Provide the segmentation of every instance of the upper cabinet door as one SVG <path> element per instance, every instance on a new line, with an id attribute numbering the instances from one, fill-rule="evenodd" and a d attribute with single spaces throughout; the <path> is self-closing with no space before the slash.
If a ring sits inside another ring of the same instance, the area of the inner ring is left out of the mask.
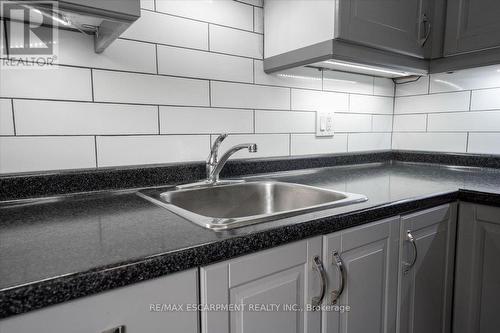
<path id="1" fill-rule="evenodd" d="M 500 47 L 500 1 L 496 0 L 448 0 L 446 29 L 444 53 L 445 56 L 482 50 L 491 48 Z"/>
<path id="2" fill-rule="evenodd" d="M 430 55 L 431 33 L 432 26 L 431 21 L 433 16 L 428 2 L 423 0 L 386 0 L 382 1 L 370 0 L 340 0 L 340 6 L 338 14 L 338 38 L 374 47 L 423 58 Z M 429 38 L 424 42 L 426 36 Z"/>

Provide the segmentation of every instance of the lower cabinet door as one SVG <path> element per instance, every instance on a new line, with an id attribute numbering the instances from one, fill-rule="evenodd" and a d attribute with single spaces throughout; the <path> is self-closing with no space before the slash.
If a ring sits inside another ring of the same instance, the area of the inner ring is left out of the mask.
<path id="1" fill-rule="evenodd" d="M 399 217 L 395 217 L 324 236 L 323 243 L 323 259 L 327 273 L 328 281 L 328 291 L 323 308 L 322 329 L 323 333 L 359 333 L 396 332 L 396 321 L 399 229 L 400 221 Z"/>
<path id="2" fill-rule="evenodd" d="M 201 292 L 201 309 L 202 333 L 297 333 L 301 332 L 314 333 L 320 333 L 321 317 L 321 311 L 307 311 L 306 307 L 312 303 L 314 297 L 321 296 L 323 281 L 321 277 L 321 237 L 316 237 L 241 257 L 201 268 L 200 274 Z"/>
<path id="3" fill-rule="evenodd" d="M 497 333 L 500 329 L 500 208 L 466 203 L 461 203 L 459 217 L 457 244 L 453 329 L 453 333 Z"/>
<path id="4" fill-rule="evenodd" d="M 189 270 L 146 281 L 56 305 L 0 320 L 0 333 L 85 333 L 118 332 L 117 327 L 123 327 L 121 332 L 130 333 L 197 333 L 199 324 L 197 311 L 188 311 L 187 305 L 196 304 L 198 297 L 197 292 L 198 278 L 197 269 Z"/>
<path id="5" fill-rule="evenodd" d="M 440 333 L 451 332 L 451 321 L 453 282 L 457 209 L 456 204 L 448 204 L 419 212 L 410 215 L 402 216 L 401 220 L 399 297 L 398 332 L 403 333 Z"/>

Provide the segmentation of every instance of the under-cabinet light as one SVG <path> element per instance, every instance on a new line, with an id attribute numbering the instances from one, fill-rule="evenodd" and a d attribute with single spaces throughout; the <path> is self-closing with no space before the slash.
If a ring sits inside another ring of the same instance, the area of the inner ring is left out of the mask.
<path id="1" fill-rule="evenodd" d="M 411 74 L 406 72 L 400 71 L 395 71 L 386 69 L 376 68 L 368 66 L 354 64 L 348 63 L 329 60 L 326 61 L 323 62 L 325 63 L 338 66 L 340 66 L 350 68 L 365 70 L 381 73 L 396 75 L 401 76 L 408 76 Z"/>

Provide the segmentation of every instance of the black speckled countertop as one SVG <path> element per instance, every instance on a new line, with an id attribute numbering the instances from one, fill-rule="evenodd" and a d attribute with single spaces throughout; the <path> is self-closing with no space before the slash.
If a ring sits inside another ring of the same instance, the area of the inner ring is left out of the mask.
<path id="1" fill-rule="evenodd" d="M 68 199 L 45 200 L 0 207 L 0 318 L 30 311 L 35 309 L 190 268 L 204 265 L 309 237 L 328 233 L 375 220 L 433 206 L 460 199 L 479 203 L 500 205 L 500 170 L 487 168 L 445 167 L 439 165 L 386 162 L 293 171 L 254 176 L 249 179 L 273 179 L 316 186 L 343 191 L 364 194 L 370 199 L 366 202 L 293 217 L 217 233 L 200 227 L 128 191 L 74 196 Z"/>

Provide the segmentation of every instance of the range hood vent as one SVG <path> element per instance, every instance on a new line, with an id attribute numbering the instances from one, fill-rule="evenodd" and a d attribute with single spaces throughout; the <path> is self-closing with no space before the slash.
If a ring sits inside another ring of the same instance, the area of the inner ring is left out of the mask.
<path id="1" fill-rule="evenodd" d="M 116 39 L 134 22 L 140 17 L 140 0 L 134 0 L 107 1 L 97 0 L 70 0 L 53 2 L 47 1 L 32 1 L 24 0 L 18 1 L 8 0 L 7 3 L 11 3 L 21 7 L 33 10 L 47 18 L 51 25 L 61 29 L 72 30 L 76 30 L 86 34 L 94 35 L 94 48 L 96 53 L 101 53 Z M 16 18 L 9 17 L 9 11 L 1 14 L 3 18 L 15 20 Z M 55 2 L 56 6 L 51 5 Z"/>
<path id="2" fill-rule="evenodd" d="M 429 71 L 429 61 L 422 59 L 356 44 L 334 39 L 298 49 L 264 59 L 264 71 L 267 73 L 272 73 L 292 68 L 303 66 L 357 73 L 383 77 L 394 78 L 417 75 L 418 76 L 427 75 Z"/>

